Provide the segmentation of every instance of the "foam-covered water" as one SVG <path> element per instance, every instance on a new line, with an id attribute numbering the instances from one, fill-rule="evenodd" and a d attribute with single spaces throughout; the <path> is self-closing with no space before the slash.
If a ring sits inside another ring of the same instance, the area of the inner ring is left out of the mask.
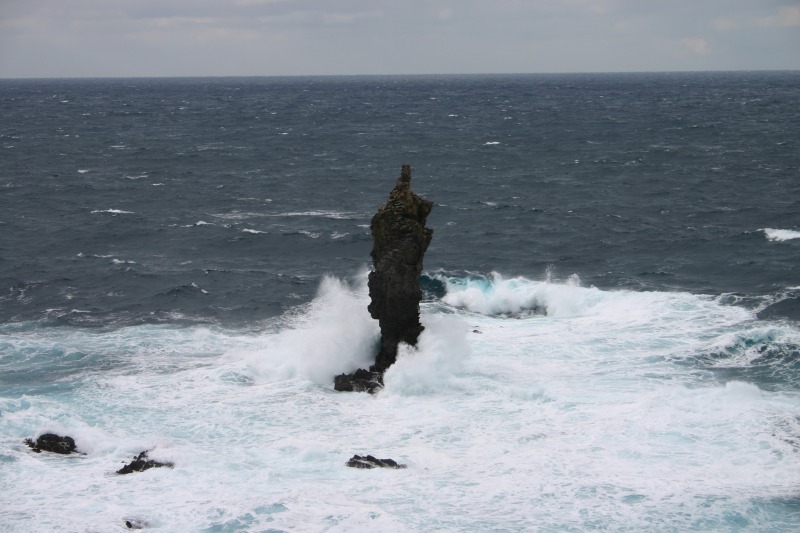
<path id="1" fill-rule="evenodd" d="M 754 531 L 800 531 L 800 247 L 798 74 L 792 72 L 468 77 L 143 80 L 0 80 L 0 400 L 0 531 L 127 531 L 125 520 L 153 531 Z M 435 235 L 425 259 L 421 319 L 426 328 L 415 347 L 402 346 L 379 395 L 335 393 L 332 376 L 369 365 L 377 350 L 379 329 L 368 313 L 369 217 L 384 200 L 404 160 L 415 166 L 414 189 L 436 202 L 429 220 Z M 71 435 L 84 456 L 36 455 L 22 441 L 49 432 Z M 175 466 L 120 476 L 113 473 L 142 450 Z M 400 470 L 354 470 L 344 464 L 354 454 L 392 458 L 408 466 Z"/>
<path id="2" fill-rule="evenodd" d="M 687 293 L 604 291 L 563 283 L 494 277 L 482 291 L 491 302 L 495 289 L 526 302 L 532 292 L 546 313 L 508 315 L 500 303 L 447 304 L 472 289 L 452 278 L 445 299 L 423 305 L 425 330 L 416 349 L 401 349 L 399 362 L 386 373 L 386 389 L 376 396 L 335 393 L 330 385 L 330 375 L 367 363 L 377 340 L 376 326 L 359 312 L 367 301 L 362 275 L 354 286 L 327 278 L 313 301 L 257 333 L 198 327 L 133 326 L 112 331 L 62 331 L 5 327 L 6 353 L 30 354 L 29 358 L 4 362 L 5 375 L 29 372 L 14 391 L 7 390 L 2 406 L 4 528 L 23 531 L 34 520 L 38 528 L 95 531 L 122 529 L 123 519 L 144 521 L 156 530 L 263 531 L 366 529 L 381 531 L 443 530 L 716 530 L 791 531 L 798 519 L 797 488 L 800 451 L 797 389 L 784 381 L 762 388 L 743 375 L 731 380 L 714 369 L 749 365 L 736 346 L 771 335 L 772 344 L 798 346 L 800 335 L 793 325 L 758 326 L 751 311 Z M 48 431 L 72 435 L 86 456 L 64 457 L 31 454 L 21 440 Z M 403 471 L 357 471 L 342 465 L 353 453 L 373 453 L 409 464 Z M 177 466 L 123 477 L 112 473 L 142 449 Z M 47 360 L 47 371 L 37 370 L 37 356 Z"/>

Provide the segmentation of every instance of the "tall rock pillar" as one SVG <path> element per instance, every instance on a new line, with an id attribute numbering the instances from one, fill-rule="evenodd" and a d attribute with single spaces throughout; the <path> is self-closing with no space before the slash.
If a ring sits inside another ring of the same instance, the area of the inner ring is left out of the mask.
<path id="1" fill-rule="evenodd" d="M 400 175 L 385 204 L 379 207 L 371 222 L 373 271 L 369 273 L 368 284 L 371 302 L 368 307 L 371 316 L 379 321 L 381 336 L 380 349 L 373 366 L 368 370 L 360 369 L 353 373 L 336 376 L 334 389 L 344 391 L 361 391 L 374 392 L 382 387 L 382 375 L 396 360 L 398 343 L 403 342 L 414 346 L 424 328 L 419 321 L 419 305 L 422 295 L 419 279 L 423 269 L 423 257 L 431 241 L 433 230 L 424 226 L 433 206 L 432 202 L 413 193 L 411 187 L 411 166 L 404 164 Z"/>
<path id="2" fill-rule="evenodd" d="M 375 370 L 382 373 L 395 362 L 399 342 L 415 345 L 419 335 L 424 329 L 419 320 L 419 303 L 421 299 L 420 276 L 423 269 L 423 257 L 431 241 L 433 231 L 425 226 L 426 220 L 432 208 L 433 203 L 413 193 L 411 187 L 411 166 L 404 163 L 401 173 L 385 204 L 380 207 L 371 220 L 373 270 L 369 275 L 368 285 L 371 302 L 368 307 L 371 316 L 379 321 L 381 336 L 381 346 L 375 362 Z"/>

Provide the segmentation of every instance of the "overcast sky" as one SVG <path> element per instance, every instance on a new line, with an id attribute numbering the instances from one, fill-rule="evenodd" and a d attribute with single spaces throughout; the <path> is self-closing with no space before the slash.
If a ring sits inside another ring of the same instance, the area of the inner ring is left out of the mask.
<path id="1" fill-rule="evenodd" d="M 215 76 L 258 75 L 485 73 L 800 69 L 800 2 L 781 0 L 267 0 L 0 0 L 0 77 Z"/>

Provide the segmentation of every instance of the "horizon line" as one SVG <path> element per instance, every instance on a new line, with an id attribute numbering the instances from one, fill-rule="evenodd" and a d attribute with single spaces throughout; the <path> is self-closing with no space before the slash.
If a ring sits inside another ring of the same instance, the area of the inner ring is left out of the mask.
<path id="1" fill-rule="evenodd" d="M 482 77 L 499 76 L 574 75 L 667 74 L 739 73 L 779 73 L 800 72 L 800 69 L 787 68 L 785 69 L 741 69 L 729 70 L 725 69 L 677 70 L 584 71 L 560 72 L 500 72 L 426 73 L 388 73 L 366 74 L 271 74 L 193 75 L 99 75 L 77 76 L 24 76 L 18 77 L 0 75 L 0 80 L 4 81 L 25 80 L 53 80 L 148 79 L 154 79 L 245 78 L 322 78 L 387 77 L 458 77 L 475 76 Z"/>

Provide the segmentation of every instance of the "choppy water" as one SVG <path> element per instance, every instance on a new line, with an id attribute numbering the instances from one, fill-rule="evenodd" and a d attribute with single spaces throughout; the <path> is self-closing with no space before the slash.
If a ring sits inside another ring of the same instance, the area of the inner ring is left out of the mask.
<path id="1" fill-rule="evenodd" d="M 132 519 L 158 531 L 571 531 L 796 531 L 800 526 L 800 284 L 797 261 L 800 244 L 800 74 L 791 72 L 473 77 L 0 81 L 0 531 L 115 531 Z M 333 392 L 332 375 L 368 364 L 375 352 L 377 325 L 366 313 L 370 218 L 406 161 L 415 167 L 414 189 L 437 203 L 428 223 L 436 232 L 425 261 L 422 338 L 386 375 L 386 388 L 377 396 Z M 85 456 L 59 457 L 31 453 L 21 441 L 49 431 L 72 435 Z M 143 448 L 176 466 L 124 477 L 112 473 Z M 402 471 L 359 471 L 343 465 L 355 453 L 390 457 L 409 465 Z"/>

